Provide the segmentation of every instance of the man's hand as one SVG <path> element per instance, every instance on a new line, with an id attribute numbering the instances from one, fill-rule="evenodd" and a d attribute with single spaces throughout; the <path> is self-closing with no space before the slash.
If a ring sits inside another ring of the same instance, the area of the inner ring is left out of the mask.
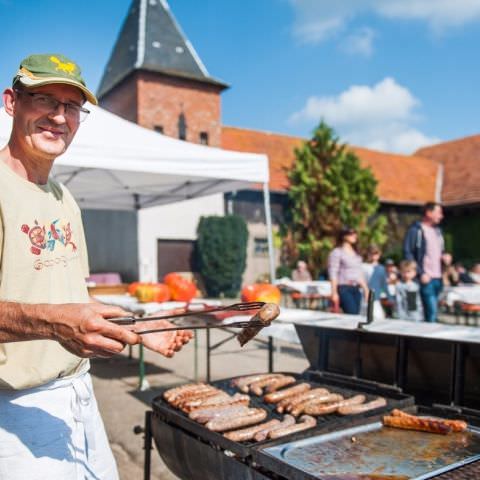
<path id="1" fill-rule="evenodd" d="M 80 357 L 109 357 L 121 352 L 127 344 L 132 345 L 141 343 L 142 338 L 124 326 L 117 325 L 107 320 L 109 318 L 119 317 L 129 315 L 126 311 L 118 307 L 92 303 L 86 304 L 69 304 L 38 306 L 39 316 L 47 323 L 47 327 L 50 332 L 49 338 L 56 340 L 69 351 Z"/>
<path id="2" fill-rule="evenodd" d="M 142 335 L 142 342 L 145 347 L 166 357 L 172 357 L 176 352 L 180 351 L 183 346 L 190 341 L 193 336 L 193 332 L 189 330 L 172 330 L 172 331 L 153 333 Z M 135 325 L 130 327 L 133 331 L 138 332 L 145 330 L 150 330 L 174 327 L 172 323 L 166 320 L 155 320 L 146 322 L 137 321 Z"/>
<path id="3" fill-rule="evenodd" d="M 428 274 L 424 273 L 423 273 L 420 278 L 420 280 L 422 284 L 426 284 L 430 282 L 431 278 Z"/>

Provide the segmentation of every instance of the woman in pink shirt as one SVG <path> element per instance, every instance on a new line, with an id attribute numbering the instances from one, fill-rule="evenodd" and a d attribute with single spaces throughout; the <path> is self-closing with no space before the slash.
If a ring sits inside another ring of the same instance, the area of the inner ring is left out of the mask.
<path id="1" fill-rule="evenodd" d="M 330 254 L 328 260 L 328 268 L 332 291 L 332 301 L 335 307 L 340 306 L 343 312 L 349 314 L 359 314 L 362 300 L 362 290 L 366 298 L 368 289 L 366 284 L 362 267 L 362 259 L 356 250 L 356 246 L 358 239 L 356 230 L 349 228 L 343 228 L 338 237 L 337 246 Z"/>

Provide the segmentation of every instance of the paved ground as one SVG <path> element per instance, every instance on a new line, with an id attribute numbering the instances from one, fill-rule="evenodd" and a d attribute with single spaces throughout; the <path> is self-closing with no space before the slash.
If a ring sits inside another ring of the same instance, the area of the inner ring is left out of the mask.
<path id="1" fill-rule="evenodd" d="M 139 480 L 143 478 L 143 444 L 142 435 L 135 435 L 132 428 L 136 425 L 143 425 L 145 412 L 149 407 L 152 398 L 156 396 L 160 387 L 184 383 L 193 379 L 195 375 L 195 349 L 193 341 L 173 358 L 168 359 L 150 352 L 146 352 L 146 364 L 147 378 L 151 388 L 143 392 L 138 391 L 138 348 L 134 349 L 134 359 L 129 360 L 127 354 L 108 360 L 93 360 L 91 370 L 97 398 L 114 454 L 117 459 L 121 480 Z M 212 354 L 211 372 L 212 380 L 268 370 L 268 355 L 266 347 L 257 343 L 252 343 L 241 349 L 234 340 L 225 344 Z M 278 342 L 276 348 L 274 370 L 301 372 L 307 368 L 308 364 L 300 347 Z M 157 452 L 152 451 L 152 479 L 173 480 L 177 478 L 167 470 Z M 197 369 L 199 381 L 205 378 L 206 364 L 205 333 L 201 331 L 198 335 L 198 358 Z M 212 343 L 225 339 L 227 335 L 221 331 L 212 331 Z"/>

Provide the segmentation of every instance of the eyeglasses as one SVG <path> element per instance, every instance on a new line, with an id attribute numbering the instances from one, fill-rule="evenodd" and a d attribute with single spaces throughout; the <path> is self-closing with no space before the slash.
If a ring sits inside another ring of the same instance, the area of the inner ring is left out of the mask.
<path id="1" fill-rule="evenodd" d="M 87 117 L 90 111 L 77 104 L 68 102 L 63 102 L 58 100 L 51 95 L 39 93 L 30 92 L 23 90 L 14 90 L 18 94 L 26 94 L 31 97 L 33 106 L 38 110 L 48 114 L 57 110 L 60 105 L 63 105 L 64 109 L 64 116 L 70 120 L 77 122 L 83 122 Z"/>

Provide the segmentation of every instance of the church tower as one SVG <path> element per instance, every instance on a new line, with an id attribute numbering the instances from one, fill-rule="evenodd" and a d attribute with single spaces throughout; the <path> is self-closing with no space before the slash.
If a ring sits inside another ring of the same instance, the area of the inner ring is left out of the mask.
<path id="1" fill-rule="evenodd" d="M 169 136 L 192 142 L 221 147 L 221 92 L 229 86 L 211 76 L 176 21 L 166 0 L 133 0 L 107 65 L 97 93 L 100 105 L 104 108 L 126 119 Z"/>

